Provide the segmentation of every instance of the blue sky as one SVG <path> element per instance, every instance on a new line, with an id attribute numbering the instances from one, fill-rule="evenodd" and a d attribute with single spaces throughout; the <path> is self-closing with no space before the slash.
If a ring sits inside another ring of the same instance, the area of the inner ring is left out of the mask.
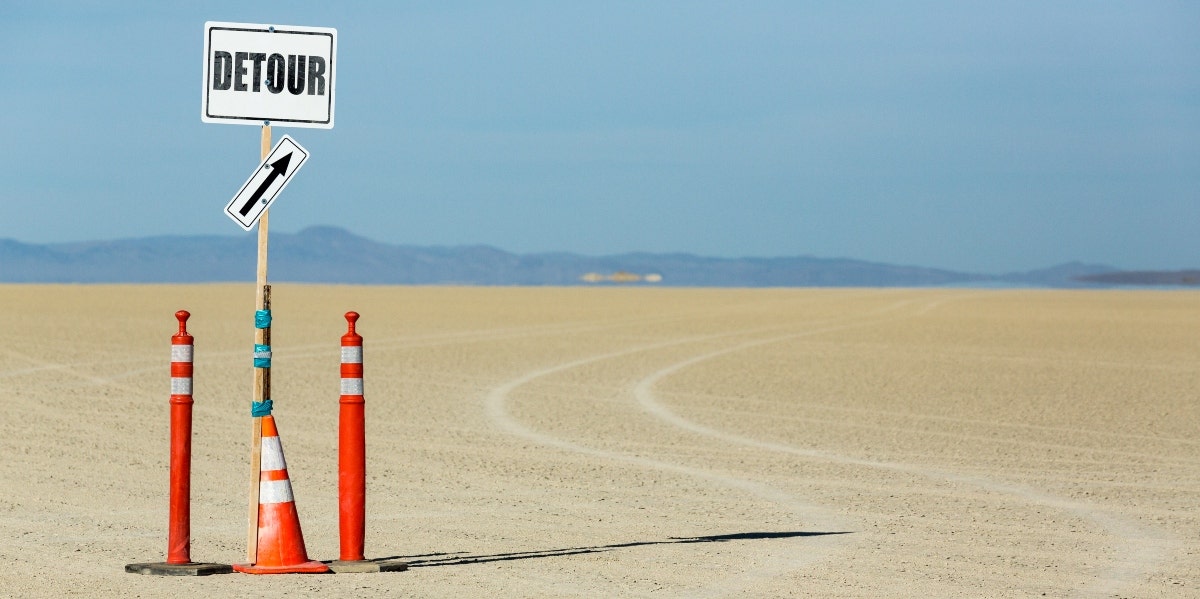
<path id="1" fill-rule="evenodd" d="M 313 154 L 271 211 L 271 231 L 295 232 L 312 225 L 335 225 L 379 241 L 424 245 L 488 244 L 516 252 L 567 251 L 591 254 L 680 251 L 715 256 L 815 255 L 989 272 L 1019 271 L 1078 259 L 1134 269 L 1175 269 L 1200 265 L 1200 2 L 753 2 L 214 2 L 7 2 L 0 4 L 0 238 L 42 243 L 180 234 L 246 235 L 222 211 L 259 160 L 258 128 L 200 122 L 203 23 L 208 20 L 338 28 L 336 128 L 329 130 L 275 127 L 275 137 L 289 133 Z"/>

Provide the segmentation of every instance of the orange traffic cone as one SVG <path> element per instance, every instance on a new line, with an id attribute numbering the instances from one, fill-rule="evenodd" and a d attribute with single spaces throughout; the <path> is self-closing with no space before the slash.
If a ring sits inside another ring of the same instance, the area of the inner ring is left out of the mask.
<path id="1" fill-rule="evenodd" d="M 250 574 L 300 573 L 321 573 L 331 571 L 323 562 L 309 560 L 307 555 L 282 448 L 273 416 L 262 416 L 262 440 L 258 535 L 257 540 L 257 562 L 253 564 L 233 564 L 233 570 Z"/>

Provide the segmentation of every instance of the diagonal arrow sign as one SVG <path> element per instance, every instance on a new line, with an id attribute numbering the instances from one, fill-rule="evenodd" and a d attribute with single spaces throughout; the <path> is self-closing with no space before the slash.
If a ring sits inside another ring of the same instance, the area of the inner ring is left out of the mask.
<path id="1" fill-rule="evenodd" d="M 279 176 L 286 174 L 292 155 L 291 151 L 281 158 L 277 160 L 269 165 L 272 171 L 261 184 L 245 204 L 239 211 L 242 216 L 246 216 L 255 203 L 259 201 L 263 195 Z"/>
<path id="2" fill-rule="evenodd" d="M 308 152 L 289 136 L 285 134 L 277 145 L 273 148 L 246 181 L 238 192 L 225 208 L 225 213 L 245 230 L 250 231 L 273 202 L 288 184 L 292 177 L 306 162 L 309 156 Z"/>

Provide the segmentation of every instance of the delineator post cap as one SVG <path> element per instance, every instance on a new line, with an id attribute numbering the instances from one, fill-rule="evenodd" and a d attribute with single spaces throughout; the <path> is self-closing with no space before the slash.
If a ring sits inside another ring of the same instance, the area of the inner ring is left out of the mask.
<path id="1" fill-rule="evenodd" d="M 350 311 L 344 314 L 348 324 L 348 329 L 346 334 L 342 336 L 342 345 L 361 345 L 362 337 L 356 333 L 356 323 L 360 315 L 354 311 Z"/>
<path id="2" fill-rule="evenodd" d="M 186 330 L 186 322 L 190 316 L 190 312 L 183 310 L 178 310 L 175 314 L 179 324 L 179 331 L 174 337 L 178 338 L 191 337 Z"/>

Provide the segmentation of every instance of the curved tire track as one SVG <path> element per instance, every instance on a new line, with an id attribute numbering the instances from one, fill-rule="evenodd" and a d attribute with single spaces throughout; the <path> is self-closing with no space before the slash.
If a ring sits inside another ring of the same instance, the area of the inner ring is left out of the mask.
<path id="1" fill-rule="evenodd" d="M 762 483 L 717 472 L 635 455 L 604 450 L 575 443 L 529 428 L 510 414 L 507 409 L 508 396 L 516 389 L 546 376 L 615 358 L 691 343 L 710 340 L 728 335 L 709 335 L 650 344 L 587 357 L 532 371 L 491 389 L 484 400 L 487 417 L 505 432 L 539 444 L 612 462 L 622 462 L 649 469 L 679 474 L 737 490 L 787 509 L 803 519 L 804 525 L 828 531 L 850 530 L 850 524 L 829 509 L 802 501 L 789 493 Z M 853 542 L 848 540 L 823 545 L 823 551 L 806 545 L 803 552 L 773 559 L 770 563 L 725 579 L 709 587 L 703 595 L 689 592 L 687 596 L 723 596 L 744 589 L 749 583 L 776 576 L 827 559 Z"/>
<path id="2" fill-rule="evenodd" d="M 847 465 L 915 474 L 926 478 L 965 484 L 1064 512 L 1092 523 L 1113 538 L 1117 557 L 1105 574 L 1083 592 L 1082 596 L 1108 596 L 1134 587 L 1165 561 L 1167 555 L 1181 546 L 1181 542 L 1164 532 L 1107 512 L 1094 505 L 1056 496 L 1024 486 L 996 481 L 987 478 L 909 464 L 862 459 L 820 450 L 798 448 L 787 444 L 762 440 L 712 428 L 683 418 L 659 402 L 652 388 L 664 378 L 711 359 L 761 346 L 837 330 L 870 326 L 879 322 L 872 320 L 859 323 L 826 327 L 805 332 L 751 341 L 698 355 L 660 369 L 636 383 L 633 392 L 640 406 L 656 419 L 689 432 L 737 445 Z M 915 315 L 924 314 L 936 306 L 927 306 Z"/>

